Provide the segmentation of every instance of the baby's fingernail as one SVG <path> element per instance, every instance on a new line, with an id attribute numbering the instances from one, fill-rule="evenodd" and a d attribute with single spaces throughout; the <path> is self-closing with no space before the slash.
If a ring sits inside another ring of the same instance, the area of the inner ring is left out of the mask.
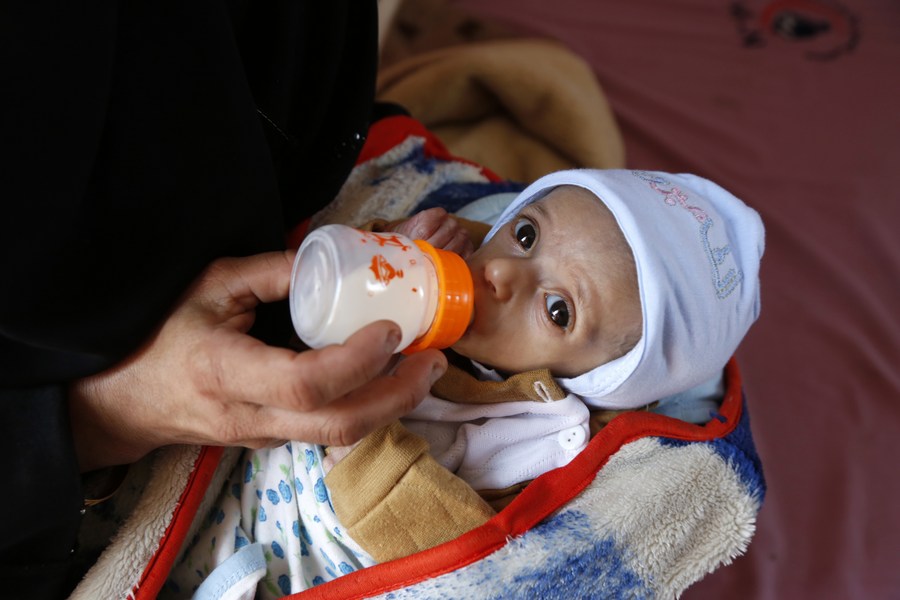
<path id="1" fill-rule="evenodd" d="M 446 367 L 441 363 L 435 363 L 432 368 L 430 375 L 430 386 L 435 384 L 444 374 L 446 371 Z"/>
<path id="2" fill-rule="evenodd" d="M 385 340 L 384 348 L 386 352 L 393 354 L 399 345 L 401 340 L 401 333 L 397 330 L 393 328 L 388 334 Z"/>

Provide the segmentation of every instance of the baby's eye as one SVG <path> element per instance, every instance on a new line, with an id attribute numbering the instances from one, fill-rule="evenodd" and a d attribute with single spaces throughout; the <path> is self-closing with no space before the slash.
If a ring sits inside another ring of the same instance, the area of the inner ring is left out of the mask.
<path id="1" fill-rule="evenodd" d="M 525 218 L 520 218 L 515 225 L 515 238 L 523 249 L 528 250 L 533 246 L 537 235 L 534 224 L 529 220 Z"/>
<path id="2" fill-rule="evenodd" d="M 558 295 L 548 294 L 545 299 L 547 311 L 550 319 L 554 324 L 564 329 L 568 327 L 570 317 L 568 306 L 563 298 Z"/>

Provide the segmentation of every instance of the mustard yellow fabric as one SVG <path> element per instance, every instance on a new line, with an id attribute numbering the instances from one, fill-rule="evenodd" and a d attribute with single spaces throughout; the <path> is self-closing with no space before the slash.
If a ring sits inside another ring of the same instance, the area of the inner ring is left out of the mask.
<path id="1" fill-rule="evenodd" d="M 504 490 L 484 490 L 490 504 L 466 483 L 437 463 L 429 453 L 427 442 L 395 422 L 369 435 L 331 469 L 325 479 L 336 514 L 352 538 L 381 563 L 439 545 L 483 524 L 495 514 L 494 507 L 502 508 L 524 487 L 524 483 Z M 447 400 L 479 404 L 531 399 L 537 401 L 558 400 L 566 396 L 547 370 L 522 373 L 501 382 L 481 381 L 452 364 L 446 374 L 434 385 L 433 394 Z"/>

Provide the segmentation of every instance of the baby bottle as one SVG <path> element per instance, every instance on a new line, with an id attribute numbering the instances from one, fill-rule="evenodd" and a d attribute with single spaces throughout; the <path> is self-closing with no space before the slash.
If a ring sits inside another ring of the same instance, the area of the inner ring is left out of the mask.
<path id="1" fill-rule="evenodd" d="M 421 240 L 413 241 L 401 234 L 366 232 L 342 225 L 327 225 L 310 232 L 300 247 L 294 262 L 290 286 L 290 309 L 294 327 L 301 340 L 312 349 L 343 342 L 362 327 L 377 320 L 386 319 L 396 322 L 401 327 L 402 337 L 397 350 L 408 354 L 428 348 L 445 348 L 456 342 L 469 326 L 473 308 L 473 282 L 465 261 L 457 254 L 436 248 Z"/>

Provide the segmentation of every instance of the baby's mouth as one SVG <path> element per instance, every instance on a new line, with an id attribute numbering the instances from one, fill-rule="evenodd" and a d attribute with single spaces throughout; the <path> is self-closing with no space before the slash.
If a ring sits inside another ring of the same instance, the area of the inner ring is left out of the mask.
<path id="1" fill-rule="evenodd" d="M 478 317 L 479 311 L 479 306 L 481 305 L 482 291 L 482 284 L 478 282 L 473 282 L 473 288 L 472 309 L 468 327 L 467 326 L 466 333 L 467 333 L 475 327 L 476 321 L 481 321 Z"/>
<path id="2" fill-rule="evenodd" d="M 478 294 L 477 290 L 473 290 L 473 299 L 470 316 L 469 323 L 467 327 L 467 331 L 473 326 L 476 320 L 476 316 L 478 311 Z"/>

